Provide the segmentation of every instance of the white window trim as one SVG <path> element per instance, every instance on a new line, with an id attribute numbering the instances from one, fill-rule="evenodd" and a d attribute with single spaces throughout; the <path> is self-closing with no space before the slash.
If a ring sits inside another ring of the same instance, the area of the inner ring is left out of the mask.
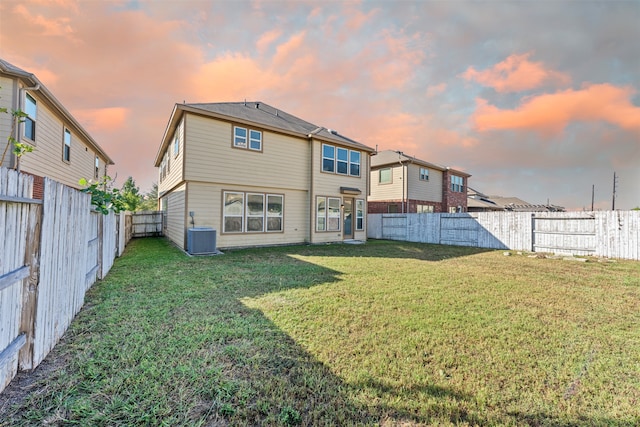
<path id="1" fill-rule="evenodd" d="M 71 159 L 71 142 L 72 136 L 71 131 L 67 128 L 65 127 L 63 131 L 63 147 L 62 160 L 67 163 L 70 163 Z M 68 134 L 68 138 L 67 140 L 67 136 Z"/>
<path id="2" fill-rule="evenodd" d="M 233 129 L 233 147 L 235 148 L 239 148 L 246 149 L 248 145 L 248 129 L 243 127 L 238 126 L 234 126 Z M 236 130 L 238 129 L 242 129 L 246 132 L 244 137 L 236 135 Z M 240 143 L 240 145 L 237 141 L 237 139 L 244 139 L 244 144 Z"/>
<path id="3" fill-rule="evenodd" d="M 222 232 L 226 234 L 249 234 L 272 233 L 280 233 L 284 232 L 284 194 L 236 191 L 228 191 L 223 191 L 222 206 Z M 242 195 L 243 204 L 242 207 L 242 215 L 226 215 L 224 205 L 227 194 L 237 194 Z M 248 198 L 253 195 L 262 196 L 263 200 L 263 206 L 262 215 L 250 215 L 248 211 Z M 282 208 L 282 212 L 276 215 L 268 212 L 268 205 L 269 197 L 276 197 L 280 198 Z M 226 217 L 242 218 L 242 226 L 240 231 L 226 231 Z M 262 218 L 262 230 L 248 230 L 248 223 L 250 218 Z M 280 229 L 276 230 L 268 230 L 268 218 L 280 218 Z"/>
<path id="4" fill-rule="evenodd" d="M 419 176 L 419 180 L 424 181 L 429 181 L 429 169 L 424 167 L 420 167 Z"/>
<path id="5" fill-rule="evenodd" d="M 24 100 L 25 106 L 25 113 L 27 113 L 27 119 L 31 120 L 32 124 L 33 132 L 33 138 L 29 135 L 26 134 L 26 123 L 22 123 L 23 130 L 22 134 L 24 138 L 35 143 L 37 132 L 36 126 L 37 120 L 38 103 L 36 99 L 31 95 L 25 91 L 25 96 Z M 33 116 L 28 113 L 27 103 L 29 99 L 34 102 L 33 103 L 35 111 Z"/>
<path id="6" fill-rule="evenodd" d="M 262 151 L 263 132 L 253 129 L 248 129 L 248 143 L 247 147 L 249 150 L 258 151 Z M 254 148 L 253 149 L 252 144 L 255 140 L 259 142 L 259 148 Z M 259 139 L 256 139 L 252 137 L 252 133 L 256 133 L 259 135 Z"/>
<path id="7" fill-rule="evenodd" d="M 342 216 L 341 207 L 342 203 L 342 199 L 340 197 L 320 196 L 316 196 L 316 232 L 340 232 L 342 229 L 341 222 Z M 338 209 L 337 216 L 333 215 L 330 215 L 330 201 L 337 201 Z M 324 199 L 325 203 L 325 209 L 324 216 L 319 215 L 318 210 L 318 201 Z M 329 218 L 338 218 L 337 222 L 338 226 L 337 229 L 329 229 Z M 319 225 L 318 218 L 322 217 L 325 221 L 325 226 L 323 230 L 319 229 Z"/>
<path id="8" fill-rule="evenodd" d="M 268 233 L 276 233 L 284 231 L 284 195 L 278 194 L 266 194 L 265 211 L 265 231 Z M 268 209 L 269 201 L 270 197 L 280 198 L 281 212 L 277 214 L 270 213 Z M 280 230 L 269 230 L 268 223 L 268 218 L 280 218 Z"/>
<path id="9" fill-rule="evenodd" d="M 321 164 L 320 171 L 326 173 L 331 173 L 344 176 L 356 177 L 357 178 L 361 177 L 362 152 L 358 150 L 353 150 L 331 144 L 322 143 L 321 148 Z M 334 157 L 325 157 L 325 146 L 334 148 Z M 328 171 L 324 169 L 325 160 L 331 160 L 333 163 L 333 171 Z M 338 159 L 338 150 L 343 150 L 347 152 L 347 161 Z M 338 162 L 342 163 L 346 163 L 347 168 L 346 173 L 338 172 Z M 351 153 L 359 153 L 359 162 L 351 162 Z M 351 165 L 355 164 L 358 164 L 358 174 L 356 175 L 351 173 Z"/>
<path id="10" fill-rule="evenodd" d="M 327 173 L 336 173 L 336 147 L 332 145 L 323 143 L 321 149 L 321 171 Z M 325 160 L 331 160 L 333 164 L 333 167 L 331 171 L 324 170 L 324 166 Z M 325 154 L 325 150 L 324 148 L 325 146 L 333 148 L 333 157 L 326 157 Z"/>
<path id="11" fill-rule="evenodd" d="M 238 234 L 243 233 L 246 226 L 245 223 L 244 215 L 246 208 L 245 197 L 245 193 L 240 191 L 223 191 L 222 208 L 222 225 L 223 233 L 234 234 Z M 227 194 L 235 194 L 242 195 L 242 213 L 239 215 L 227 215 L 225 208 L 226 198 Z M 226 231 L 226 218 L 241 218 L 241 229 L 238 231 L 235 230 L 231 231 Z"/>
<path id="12" fill-rule="evenodd" d="M 356 199 L 355 203 L 356 207 L 355 212 L 356 210 L 355 220 L 356 218 L 355 225 L 355 230 L 358 231 L 363 231 L 365 228 L 365 208 L 366 204 L 364 199 Z M 358 219 L 362 219 L 362 226 L 358 228 Z M 358 212 L 361 212 L 361 216 L 358 215 Z M 362 205 L 361 208 L 357 206 Z"/>
<path id="13" fill-rule="evenodd" d="M 265 193 L 256 193 L 246 192 L 245 195 L 245 206 L 244 213 L 246 218 L 245 223 L 245 233 L 261 233 L 265 231 L 265 217 L 266 219 L 265 210 Z M 252 214 L 249 213 L 249 196 L 260 196 L 262 199 L 262 210 L 260 215 Z M 262 218 L 262 226 L 260 230 L 249 230 L 249 218 Z"/>
<path id="14" fill-rule="evenodd" d="M 341 147 L 335 147 L 335 173 L 341 175 L 348 176 L 350 171 L 349 168 L 350 164 L 349 163 L 349 158 L 350 154 L 348 149 Z M 339 166 L 340 162 L 342 164 L 346 164 L 346 172 L 342 173 L 343 172 L 339 172 Z M 346 160 L 339 160 L 339 153 L 342 152 L 346 152 Z"/>

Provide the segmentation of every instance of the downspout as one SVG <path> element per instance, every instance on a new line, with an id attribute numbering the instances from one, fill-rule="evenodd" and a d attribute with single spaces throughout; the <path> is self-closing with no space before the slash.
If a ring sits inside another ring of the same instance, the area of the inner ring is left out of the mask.
<path id="1" fill-rule="evenodd" d="M 312 134 L 308 134 L 309 145 L 310 151 L 310 172 L 309 195 L 309 226 L 308 243 L 311 244 L 313 243 L 314 217 L 315 213 L 314 200 L 314 155 L 313 138 Z"/>
<path id="2" fill-rule="evenodd" d="M 402 192 L 401 209 L 401 213 L 404 214 L 405 202 L 405 175 L 404 166 L 400 156 L 401 156 L 401 152 L 398 152 L 399 156 L 399 162 L 402 169 Z"/>

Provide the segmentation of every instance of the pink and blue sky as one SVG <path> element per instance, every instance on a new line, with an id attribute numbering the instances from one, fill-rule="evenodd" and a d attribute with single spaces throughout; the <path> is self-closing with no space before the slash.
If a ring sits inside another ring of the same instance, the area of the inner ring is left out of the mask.
<path id="1" fill-rule="evenodd" d="M 640 205 L 640 1 L 204 1 L 200 0 L 114 1 L 28 0 L 0 3 L 0 57 L 36 75 L 81 123 L 117 163 L 110 171 L 120 185 L 131 175 L 144 192 L 158 179 L 153 161 L 174 103 L 262 101 L 318 125 L 328 127 L 374 148 L 399 150 L 430 162 L 458 168 L 472 174 L 468 185 L 486 194 L 519 197 L 532 203 L 552 203 L 572 209 L 591 208 L 591 185 L 595 185 L 595 209 L 611 209 L 614 171 L 619 177 L 616 208 L 629 209 Z"/>

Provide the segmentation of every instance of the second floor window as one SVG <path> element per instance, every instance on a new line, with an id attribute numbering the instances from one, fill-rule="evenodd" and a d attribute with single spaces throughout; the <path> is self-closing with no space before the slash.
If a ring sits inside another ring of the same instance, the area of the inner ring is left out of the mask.
<path id="1" fill-rule="evenodd" d="M 359 177 L 360 175 L 361 153 L 358 151 L 345 149 L 347 148 L 337 147 L 327 144 L 322 144 L 322 171 L 326 172 Z"/>
<path id="2" fill-rule="evenodd" d="M 384 168 L 379 170 L 379 183 L 382 184 L 388 184 L 392 182 L 392 169 L 390 168 Z"/>
<path id="3" fill-rule="evenodd" d="M 464 192 L 463 178 L 459 176 L 456 176 L 452 175 L 451 178 L 451 191 L 456 192 Z"/>
<path id="4" fill-rule="evenodd" d="M 245 127 L 234 126 L 233 147 L 238 148 L 247 148 L 254 151 L 262 151 L 262 132 L 256 130 L 244 128 Z"/>
<path id="5" fill-rule="evenodd" d="M 177 135 L 176 135 L 174 139 L 173 150 L 174 157 L 175 155 L 176 157 L 179 153 L 179 139 Z"/>
<path id="6" fill-rule="evenodd" d="M 429 179 L 429 172 L 427 168 L 420 168 L 420 175 L 419 179 L 423 181 L 428 181 Z"/>
<path id="7" fill-rule="evenodd" d="M 37 107 L 36 100 L 32 96 L 27 93 L 25 96 L 25 112 L 28 116 L 24 118 L 24 136 L 32 141 L 35 141 L 36 124 L 37 116 Z"/>
<path id="8" fill-rule="evenodd" d="M 63 160 L 66 162 L 70 162 L 71 139 L 71 132 L 67 129 L 65 129 L 64 132 L 63 156 Z"/>
<path id="9" fill-rule="evenodd" d="M 99 177 L 99 170 L 100 166 L 99 161 L 99 157 L 97 156 L 95 156 L 95 165 L 94 178 L 98 179 Z"/>

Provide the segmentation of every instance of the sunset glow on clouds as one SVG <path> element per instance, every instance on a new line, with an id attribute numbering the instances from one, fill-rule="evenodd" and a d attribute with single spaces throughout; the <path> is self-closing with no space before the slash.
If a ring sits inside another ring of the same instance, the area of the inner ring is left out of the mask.
<path id="1" fill-rule="evenodd" d="M 497 92 L 518 92 L 537 88 L 547 83 L 562 85 L 567 86 L 571 80 L 567 74 L 545 69 L 544 65 L 540 62 L 533 62 L 529 61 L 530 53 L 518 55 L 519 54 L 512 54 L 503 61 L 484 71 L 477 71 L 473 67 L 469 67 L 461 76 L 467 80 L 471 81 L 475 81 L 485 86 L 493 87 Z"/>
<path id="2" fill-rule="evenodd" d="M 504 110 L 488 104 L 486 100 L 477 99 L 478 107 L 473 117 L 476 127 L 480 131 L 500 129 L 522 129 L 536 131 L 544 135 L 561 133 L 571 121 L 591 122 L 604 121 L 621 128 L 640 135 L 640 107 L 634 106 L 630 101 L 636 90 L 629 87 L 618 87 L 607 84 L 598 85 L 588 85 L 578 90 L 571 89 L 559 92 L 531 97 L 523 99 L 522 104 L 513 110 Z"/>
<path id="3" fill-rule="evenodd" d="M 580 210 L 590 202 L 592 184 L 596 185 L 597 207 L 606 208 L 611 199 L 611 178 L 614 168 L 620 177 L 619 208 L 640 206 L 640 60 L 637 51 L 639 8 L 633 2 L 581 3 L 580 9 L 570 2 L 513 2 L 508 9 L 501 3 L 483 2 L 367 1 L 332 2 L 286 1 L 124 1 L 28 0 L 17 3 L 0 2 L 0 57 L 36 75 L 72 113 L 116 162 L 119 185 L 131 174 L 144 192 L 158 177 L 152 162 L 174 103 L 259 100 L 321 126 L 329 127 L 374 148 L 399 150 L 427 161 L 463 169 L 473 175 L 469 185 L 485 193 L 519 197 L 533 203 L 551 202 Z"/>

